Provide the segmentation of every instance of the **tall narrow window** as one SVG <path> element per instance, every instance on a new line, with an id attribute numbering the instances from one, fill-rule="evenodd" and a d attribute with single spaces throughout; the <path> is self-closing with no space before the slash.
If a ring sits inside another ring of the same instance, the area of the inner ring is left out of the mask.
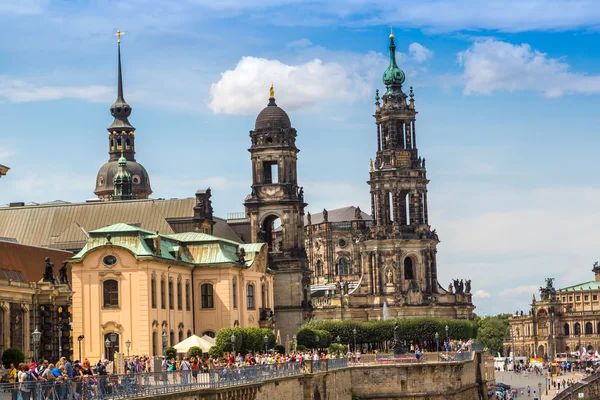
<path id="1" fill-rule="evenodd" d="M 178 281 L 177 286 L 177 298 L 178 310 L 182 310 L 182 285 L 180 281 Z"/>
<path id="2" fill-rule="evenodd" d="M 174 331 L 170 331 L 170 336 L 169 334 L 170 340 L 170 346 L 174 346 L 176 344 L 175 341 L 175 336 Z"/>
<path id="3" fill-rule="evenodd" d="M 189 311 L 190 309 L 190 286 L 189 282 L 186 282 L 185 289 L 185 294 L 186 310 Z"/>
<path id="4" fill-rule="evenodd" d="M 184 334 L 182 330 L 180 330 L 178 336 L 179 343 L 180 341 L 181 343 L 184 339 Z"/>
<path id="5" fill-rule="evenodd" d="M 315 270 L 315 274 L 317 278 L 323 274 L 322 266 L 322 262 L 321 260 L 317 260 Z"/>
<path id="6" fill-rule="evenodd" d="M 119 307 L 118 296 L 118 281 L 114 280 L 107 280 L 103 282 L 104 302 L 104 308 Z"/>
<path id="7" fill-rule="evenodd" d="M 156 331 L 155 330 L 152 334 L 152 349 L 153 355 L 158 355 L 157 348 L 157 337 L 158 335 Z"/>
<path id="8" fill-rule="evenodd" d="M 261 308 L 267 308 L 266 303 L 266 284 L 263 283 L 261 286 Z"/>
<path id="9" fill-rule="evenodd" d="M 165 282 L 164 278 L 161 278 L 160 289 L 161 303 L 161 307 L 162 309 L 166 309 L 166 295 L 165 290 L 166 290 L 165 286 Z"/>
<path id="10" fill-rule="evenodd" d="M 254 285 L 250 284 L 248 284 L 247 287 L 247 308 L 250 309 L 254 309 L 255 307 L 254 287 Z"/>
<path id="11" fill-rule="evenodd" d="M 232 286 L 232 304 L 234 309 L 238 308 L 237 307 L 237 281 L 234 280 Z"/>
<path id="12" fill-rule="evenodd" d="M 151 281 L 151 300 L 152 308 L 156 308 L 156 279 L 153 275 Z"/>
<path id="13" fill-rule="evenodd" d="M 264 177 L 264 183 L 267 184 L 274 184 L 278 183 L 278 165 L 276 161 L 266 161 L 263 163 Z"/>
<path id="14" fill-rule="evenodd" d="M 388 196 L 387 197 L 389 205 L 389 211 L 388 209 L 389 215 L 389 221 L 392 222 L 394 221 L 394 197 L 392 192 L 388 192 Z"/>
<path id="15" fill-rule="evenodd" d="M 201 307 L 206 309 L 207 308 L 214 308 L 214 304 L 213 285 L 208 283 L 206 284 L 201 285 Z"/>
<path id="16" fill-rule="evenodd" d="M 406 257 L 404 261 L 404 277 L 406 280 L 410 280 L 414 279 L 414 275 L 413 264 L 412 260 L 410 257 Z"/>
<path id="17" fill-rule="evenodd" d="M 171 280 L 169 280 L 168 285 L 168 293 L 169 307 L 170 309 L 174 309 L 173 294 L 173 281 Z"/>
<path id="18" fill-rule="evenodd" d="M 348 267 L 348 261 L 346 257 L 340 257 L 339 262 L 338 260 L 339 266 L 339 275 L 347 275 L 349 274 Z"/>

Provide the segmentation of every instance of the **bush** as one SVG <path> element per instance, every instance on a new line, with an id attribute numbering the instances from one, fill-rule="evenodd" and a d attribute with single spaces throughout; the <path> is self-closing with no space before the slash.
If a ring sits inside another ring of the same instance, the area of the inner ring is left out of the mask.
<path id="1" fill-rule="evenodd" d="M 165 357 L 169 360 L 177 357 L 177 351 L 174 347 L 170 346 L 165 349 Z"/>
<path id="2" fill-rule="evenodd" d="M 218 357 L 219 358 L 223 356 L 223 350 L 218 346 L 213 346 L 209 349 L 208 354 L 210 358 Z"/>
<path id="3" fill-rule="evenodd" d="M 319 348 L 324 348 L 328 347 L 331 342 L 331 334 L 328 330 L 316 329 L 310 327 L 306 327 L 300 329 L 297 334 L 297 338 L 298 344 L 312 349 Z"/>
<path id="4" fill-rule="evenodd" d="M 280 354 L 285 354 L 285 347 L 282 345 L 276 345 L 274 348 L 275 351 Z"/>
<path id="5" fill-rule="evenodd" d="M 18 364 L 24 362 L 24 358 L 25 358 L 24 354 L 20 349 L 16 348 L 7 348 L 3 353 L 1 361 L 5 368 L 9 368 L 11 363 L 17 368 Z"/>
<path id="6" fill-rule="evenodd" d="M 341 344 L 334 343 L 332 344 L 331 344 L 327 350 L 329 354 L 334 354 L 341 355 L 346 354 L 347 350 L 347 348 L 346 346 Z"/>
<path id="7" fill-rule="evenodd" d="M 197 346 L 193 346 L 188 349 L 187 356 L 190 357 L 202 357 L 203 353 L 202 349 L 201 348 Z"/>
<path id="8" fill-rule="evenodd" d="M 297 351 L 306 351 L 307 349 L 307 347 L 303 345 L 297 345 L 296 348 Z"/>
<path id="9" fill-rule="evenodd" d="M 231 352 L 233 349 L 231 339 L 232 335 L 235 335 L 235 352 L 245 354 L 249 352 L 263 352 L 265 348 L 265 335 L 267 338 L 266 347 L 269 349 L 273 349 L 276 343 L 276 338 L 273 332 L 266 328 L 249 327 L 245 328 L 222 328 L 217 334 L 215 340 L 215 345 L 220 347 L 224 351 Z"/>

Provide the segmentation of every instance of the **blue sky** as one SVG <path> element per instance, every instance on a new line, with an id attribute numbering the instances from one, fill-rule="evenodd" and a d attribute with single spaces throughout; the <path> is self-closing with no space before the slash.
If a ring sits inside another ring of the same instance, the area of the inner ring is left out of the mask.
<path id="1" fill-rule="evenodd" d="M 189 197 L 199 188 L 211 186 L 216 214 L 239 212 L 250 185 L 249 136 L 256 115 L 267 103 L 269 83 L 274 82 L 278 104 L 287 110 L 298 133 L 300 184 L 304 186 L 310 212 L 353 204 L 369 210 L 368 160 L 375 152 L 374 91 L 382 88 L 381 75 L 386 66 L 389 26 L 394 24 L 400 64 L 407 74 L 406 86 L 415 86 L 418 146 L 428 166 L 430 222 L 443 240 L 439 247 L 440 282 L 446 287 L 451 278 L 472 278 L 478 313 L 488 314 L 525 308 L 545 277 L 555 277 L 559 287 L 592 279 L 600 220 L 598 173 L 598 110 L 600 106 L 599 3 L 592 1 L 537 0 L 533 1 L 398 1 L 375 5 L 370 1 L 232 0 L 139 0 L 117 1 L 40 0 L 0 1 L 0 23 L 4 31 L 0 46 L 0 162 L 12 168 L 0 183 L 0 202 L 82 201 L 93 196 L 96 171 L 107 159 L 106 129 L 113 122 L 108 109 L 116 97 L 116 29 L 122 30 L 125 98 L 134 109 L 130 121 L 137 129 L 137 158 L 149 171 L 155 197 Z"/>

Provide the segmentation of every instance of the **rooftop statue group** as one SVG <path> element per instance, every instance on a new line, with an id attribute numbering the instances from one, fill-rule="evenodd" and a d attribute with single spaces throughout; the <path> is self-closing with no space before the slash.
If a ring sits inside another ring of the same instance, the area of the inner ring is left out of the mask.
<path id="1" fill-rule="evenodd" d="M 45 267 L 43 277 L 43 282 L 49 282 L 55 284 L 69 284 L 67 273 L 67 268 L 68 262 L 64 261 L 59 271 L 59 277 L 54 276 L 53 273 L 54 264 L 50 262 L 50 257 L 45 257 Z"/>
<path id="2" fill-rule="evenodd" d="M 450 293 L 461 294 L 470 294 L 471 292 L 471 280 L 467 280 L 463 281 L 464 280 L 453 279 L 453 283 L 449 284 L 448 288 L 448 292 Z"/>

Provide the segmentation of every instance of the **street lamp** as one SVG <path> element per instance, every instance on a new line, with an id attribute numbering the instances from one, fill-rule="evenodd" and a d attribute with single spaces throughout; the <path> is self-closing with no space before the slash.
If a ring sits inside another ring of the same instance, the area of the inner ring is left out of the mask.
<path id="1" fill-rule="evenodd" d="M 111 345 L 111 342 L 109 338 L 107 337 L 104 343 L 105 344 L 106 352 L 106 359 L 110 358 L 109 357 L 109 349 Z"/>
<path id="2" fill-rule="evenodd" d="M 267 354 L 268 349 L 267 351 L 268 346 L 269 338 L 266 334 L 263 339 L 264 339 L 265 347 L 265 354 Z"/>
<path id="3" fill-rule="evenodd" d="M 163 351 L 163 356 L 164 354 L 166 358 L 166 349 L 168 342 L 168 336 L 166 332 L 167 331 L 163 331 L 162 337 Z"/>
<path id="4" fill-rule="evenodd" d="M 131 345 L 131 341 L 128 339 L 125 343 L 127 350 L 127 355 L 129 358 L 129 350 Z"/>
<path id="5" fill-rule="evenodd" d="M 341 337 L 338 335 L 337 334 L 336 341 L 338 343 L 342 342 L 341 341 Z"/>
<path id="6" fill-rule="evenodd" d="M 38 359 L 38 348 L 41 338 L 41 332 L 36 328 L 34 332 L 32 334 L 32 340 L 34 347 L 34 355 L 36 363 L 37 363 Z"/>
<path id="7" fill-rule="evenodd" d="M 450 344 L 449 341 L 449 328 L 447 324 L 445 327 L 446 338 L 448 345 Z"/>
<path id="8" fill-rule="evenodd" d="M 538 382 L 538 394 L 540 400 L 541 398 L 541 386 L 542 386 L 541 382 Z"/>
<path id="9" fill-rule="evenodd" d="M 113 333 L 110 333 L 109 337 L 111 344 L 111 349 L 115 349 L 116 348 L 116 344 L 118 336 L 115 332 L 111 332 Z M 111 359 L 109 356 L 109 360 Z"/>
<path id="10" fill-rule="evenodd" d="M 320 339 L 319 335 L 316 335 L 315 338 L 316 345 L 317 351 L 319 350 L 320 340 Z"/>
<path id="11" fill-rule="evenodd" d="M 436 347 L 437 359 L 439 362 L 439 333 L 437 332 L 435 332 Z"/>
<path id="12" fill-rule="evenodd" d="M 60 359 L 62 355 L 62 337 L 63 323 L 61 322 L 59 322 L 57 327 L 58 329 L 58 359 Z"/>
<path id="13" fill-rule="evenodd" d="M 296 352 L 297 340 L 297 338 L 295 334 L 292 337 L 294 353 Z"/>
<path id="14" fill-rule="evenodd" d="M 355 327 L 353 330 L 354 342 L 354 352 L 356 352 L 356 346 L 357 348 L 356 341 L 357 331 Z"/>
<path id="15" fill-rule="evenodd" d="M 230 338 L 232 345 L 232 352 L 235 359 L 235 344 L 236 338 L 235 334 L 232 334 Z"/>
<path id="16" fill-rule="evenodd" d="M 84 335 L 79 335 L 77 339 L 78 341 L 79 355 L 79 359 L 81 362 L 82 358 L 81 347 L 81 342 L 84 338 Z"/>

